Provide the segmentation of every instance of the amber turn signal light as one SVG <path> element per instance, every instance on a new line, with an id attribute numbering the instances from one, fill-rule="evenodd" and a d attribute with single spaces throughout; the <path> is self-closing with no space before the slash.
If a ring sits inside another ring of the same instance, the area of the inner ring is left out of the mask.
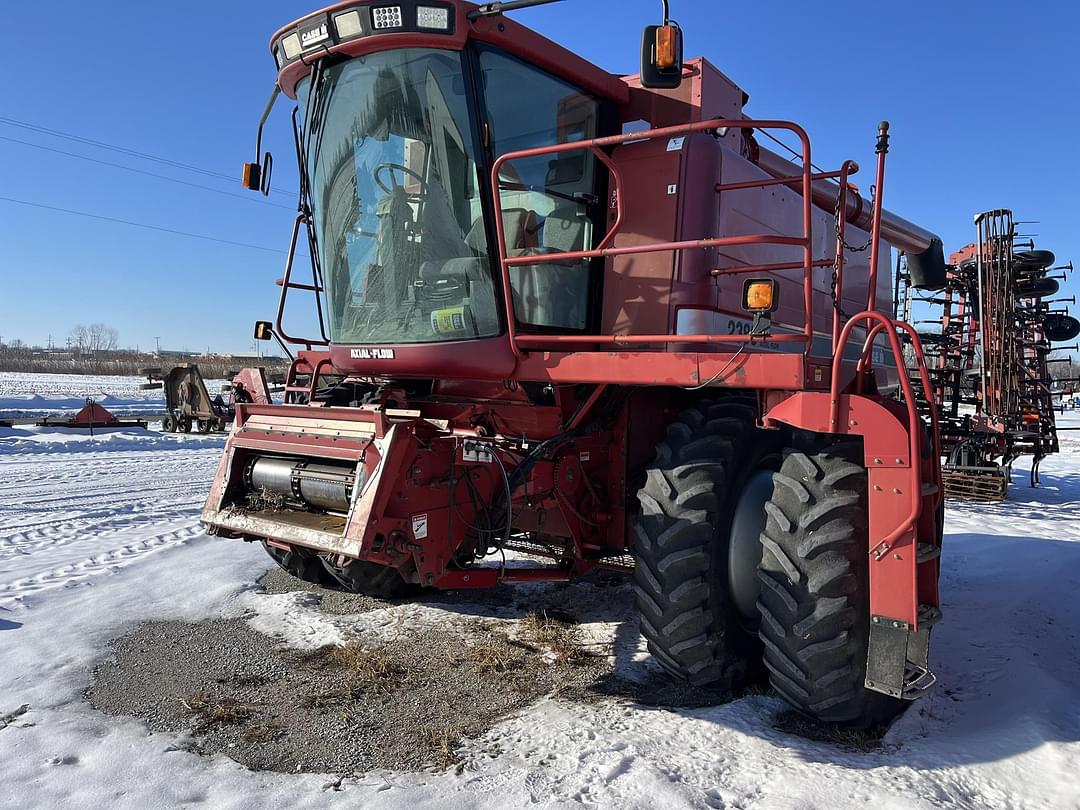
<path id="1" fill-rule="evenodd" d="M 670 70 L 678 64 L 678 51 L 676 30 L 674 26 L 666 25 L 656 28 L 656 50 L 655 65 L 661 70 Z"/>
<path id="2" fill-rule="evenodd" d="M 242 183 L 245 188 L 254 191 L 259 191 L 261 187 L 261 172 L 259 163 L 245 163 L 243 167 Z"/>
<path id="3" fill-rule="evenodd" d="M 258 321 L 255 323 L 254 334 L 254 339 L 262 341 L 270 340 L 273 336 L 273 331 L 271 323 L 268 321 Z"/>
<path id="4" fill-rule="evenodd" d="M 773 312 L 777 307 L 779 298 L 777 285 L 775 281 L 766 279 L 749 279 L 744 283 L 742 307 L 747 311 L 754 312 Z"/>

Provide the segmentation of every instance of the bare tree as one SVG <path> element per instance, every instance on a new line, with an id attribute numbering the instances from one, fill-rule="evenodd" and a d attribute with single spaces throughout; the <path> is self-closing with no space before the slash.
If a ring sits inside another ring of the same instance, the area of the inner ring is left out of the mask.
<path id="1" fill-rule="evenodd" d="M 71 348 L 79 354 L 85 354 L 89 349 L 89 331 L 87 327 L 81 323 L 72 328 L 69 334 L 69 341 Z"/>
<path id="2" fill-rule="evenodd" d="M 88 329 L 89 345 L 91 352 L 96 353 L 104 351 L 114 351 L 118 346 L 118 330 L 101 323 L 95 323 L 90 325 Z"/>

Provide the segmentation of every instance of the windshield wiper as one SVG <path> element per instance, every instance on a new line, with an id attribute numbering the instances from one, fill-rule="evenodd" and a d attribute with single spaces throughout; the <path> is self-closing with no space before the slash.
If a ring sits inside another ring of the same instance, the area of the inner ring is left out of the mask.
<path id="1" fill-rule="evenodd" d="M 337 86 L 337 82 L 332 83 L 329 92 L 325 92 L 327 85 L 330 81 L 325 68 L 325 60 L 321 60 L 316 66 L 317 74 L 313 75 L 311 92 L 309 96 L 309 118 L 306 129 L 308 140 L 307 147 L 310 158 L 310 172 L 315 173 L 321 154 L 321 147 L 325 130 L 324 124 L 326 113 L 329 108 L 330 101 Z M 315 136 L 314 151 L 311 151 L 311 137 Z"/>

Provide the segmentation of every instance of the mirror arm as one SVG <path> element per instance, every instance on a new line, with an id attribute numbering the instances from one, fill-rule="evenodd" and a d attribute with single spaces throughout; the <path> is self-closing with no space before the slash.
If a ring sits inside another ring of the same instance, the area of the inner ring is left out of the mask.
<path id="1" fill-rule="evenodd" d="M 281 92 L 280 86 L 276 84 L 266 104 L 259 121 L 257 135 L 255 159 L 256 164 L 260 162 L 262 158 L 262 138 L 265 125 L 278 98 Z"/>
<path id="2" fill-rule="evenodd" d="M 271 330 L 271 332 L 276 341 L 291 361 L 295 361 L 295 357 L 287 345 L 278 334 L 276 330 Z"/>

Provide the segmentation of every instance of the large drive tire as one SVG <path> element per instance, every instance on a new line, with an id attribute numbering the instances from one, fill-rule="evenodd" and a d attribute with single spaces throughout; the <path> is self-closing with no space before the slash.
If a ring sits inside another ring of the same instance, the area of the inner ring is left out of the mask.
<path id="1" fill-rule="evenodd" d="M 821 721 L 863 727 L 887 720 L 903 708 L 904 703 L 864 688 L 870 625 L 869 602 L 867 481 L 866 469 L 853 460 L 861 457 L 857 443 L 833 444 L 820 452 L 789 451 L 774 479 L 774 494 L 766 507 L 767 523 L 762 537 L 763 553 L 759 568 L 759 635 L 765 647 L 764 658 L 772 686 L 799 711 Z"/>
<path id="2" fill-rule="evenodd" d="M 313 552 L 299 551 L 285 551 L 263 541 L 262 544 L 267 553 L 282 570 L 294 577 L 303 581 L 315 584 L 326 585 L 332 584 L 333 580 L 328 576 L 317 554 Z"/>
<path id="3" fill-rule="evenodd" d="M 359 560 L 351 560 L 341 567 L 323 555 L 321 560 L 325 570 L 343 589 L 355 593 L 386 599 L 400 598 L 420 590 L 419 586 L 406 582 L 397 568 Z"/>
<path id="4" fill-rule="evenodd" d="M 634 524 L 635 589 L 642 633 L 654 658 L 668 672 L 695 685 L 725 690 L 736 689 L 760 670 L 761 649 L 754 627 L 755 621 L 737 612 L 729 578 L 729 533 L 741 485 L 774 445 L 773 433 L 755 430 L 756 407 L 735 397 L 705 402 L 685 412 L 668 428 L 666 438 L 657 445 L 654 463 L 647 469 L 645 485 L 639 492 L 640 513 Z M 756 558 L 751 559 L 744 580 L 753 581 Z M 750 541 L 757 547 L 757 530 Z"/>

